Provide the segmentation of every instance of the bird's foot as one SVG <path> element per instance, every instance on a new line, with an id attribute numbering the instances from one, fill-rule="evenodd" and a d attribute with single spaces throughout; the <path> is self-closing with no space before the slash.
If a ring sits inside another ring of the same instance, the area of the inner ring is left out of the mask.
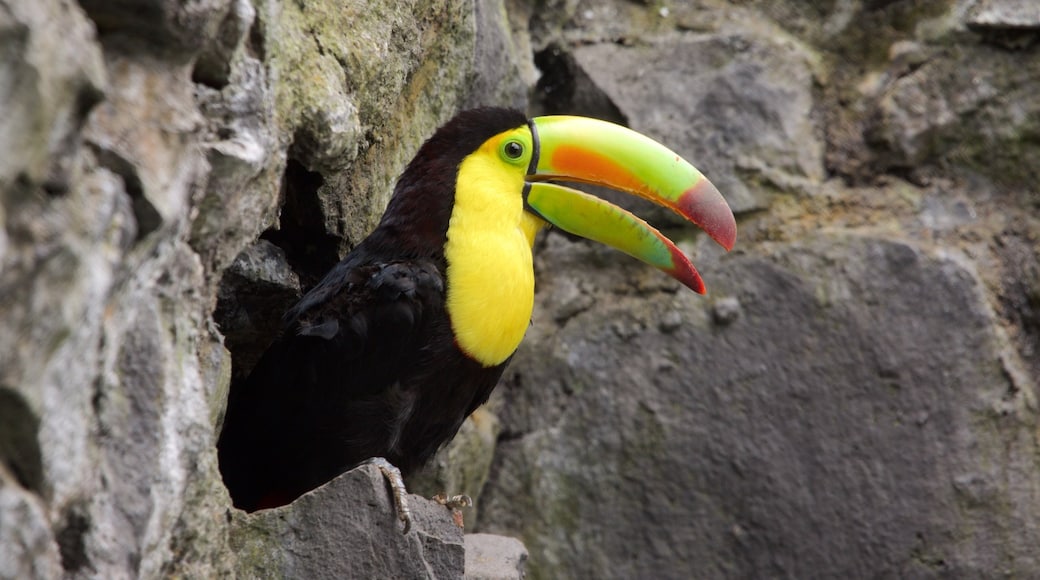
<path id="1" fill-rule="evenodd" d="M 455 495 L 450 497 L 445 494 L 438 494 L 433 497 L 432 500 L 450 509 L 459 509 L 465 507 L 471 507 L 473 504 L 473 500 L 467 495 Z"/>
<path id="2" fill-rule="evenodd" d="M 455 495 L 450 497 L 445 494 L 438 494 L 433 497 L 432 500 L 450 509 L 451 510 L 454 523 L 460 528 L 464 528 L 463 514 L 460 508 L 467 507 L 471 507 L 473 503 L 472 499 L 467 495 Z"/>
<path id="3" fill-rule="evenodd" d="M 387 480 L 391 488 L 393 500 L 397 513 L 398 519 L 403 522 L 403 534 L 407 534 L 411 526 L 411 514 L 407 499 L 407 491 L 400 470 L 386 459 L 381 457 L 374 457 L 363 462 L 366 464 L 375 465 Z"/>

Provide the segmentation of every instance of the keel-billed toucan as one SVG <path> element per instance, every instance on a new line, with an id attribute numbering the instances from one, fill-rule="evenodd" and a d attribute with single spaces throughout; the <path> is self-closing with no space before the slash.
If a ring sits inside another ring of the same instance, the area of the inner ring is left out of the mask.
<path id="1" fill-rule="evenodd" d="M 378 227 L 285 314 L 284 328 L 245 381 L 233 385 L 219 444 L 220 469 L 235 505 L 248 511 L 285 504 L 367 459 L 382 456 L 406 474 L 423 465 L 460 427 L 465 418 L 487 399 L 530 323 L 534 297 L 532 246 L 537 232 L 548 224 L 619 249 L 661 269 L 699 293 L 705 290 L 701 279 L 686 257 L 667 238 L 633 215 L 594 196 L 557 184 L 561 181 L 593 183 L 634 194 L 671 209 L 696 224 L 727 250 L 734 246 L 736 221 L 722 196 L 700 172 L 663 145 L 621 126 L 582 117 L 552 116 L 527 119 L 521 112 L 487 107 L 459 114 L 424 143 L 402 175 Z"/>

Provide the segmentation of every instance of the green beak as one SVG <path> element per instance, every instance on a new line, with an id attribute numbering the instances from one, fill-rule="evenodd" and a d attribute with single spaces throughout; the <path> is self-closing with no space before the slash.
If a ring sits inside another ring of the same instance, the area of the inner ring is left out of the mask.
<path id="1" fill-rule="evenodd" d="M 664 271 L 698 293 L 706 293 L 703 280 L 688 259 L 670 240 L 637 216 L 602 199 L 550 181 L 565 181 L 596 184 L 635 195 L 672 210 L 706 231 L 710 237 L 728 250 L 732 249 L 736 236 L 735 219 L 727 203 L 715 187 L 694 167 L 668 148 L 641 134 L 613 123 L 574 116 L 548 116 L 531 119 L 529 123 L 534 141 L 534 154 L 527 174 L 526 205 L 546 221 L 570 233 L 611 246 Z"/>

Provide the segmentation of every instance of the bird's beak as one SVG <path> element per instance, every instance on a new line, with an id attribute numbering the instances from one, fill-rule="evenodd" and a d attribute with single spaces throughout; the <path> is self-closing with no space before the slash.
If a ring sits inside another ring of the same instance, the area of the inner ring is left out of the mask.
<path id="1" fill-rule="evenodd" d="M 630 193 L 672 210 L 705 230 L 707 234 L 727 250 L 732 249 L 736 236 L 735 219 L 727 203 L 715 187 L 694 167 L 668 148 L 641 134 L 616 124 L 582 117 L 564 116 L 546 116 L 533 118 L 529 123 L 534 141 L 534 153 L 528 170 L 525 201 L 528 208 L 548 222 L 570 233 L 611 246 L 664 271 L 698 293 L 705 293 L 704 282 L 689 260 L 670 240 L 637 216 L 602 199 L 550 181 L 567 181 L 595 184 Z"/>

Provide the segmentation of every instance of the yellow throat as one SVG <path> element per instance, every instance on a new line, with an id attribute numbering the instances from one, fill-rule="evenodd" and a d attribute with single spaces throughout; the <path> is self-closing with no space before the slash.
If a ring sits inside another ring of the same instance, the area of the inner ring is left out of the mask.
<path id="1" fill-rule="evenodd" d="M 536 234 L 546 223 L 524 210 L 522 196 L 527 165 L 523 163 L 508 163 L 499 156 L 500 145 L 513 131 L 507 131 L 488 140 L 474 153 L 466 157 L 459 167 L 454 201 L 444 250 L 447 263 L 447 308 L 456 342 L 463 352 L 486 367 L 500 365 L 516 350 L 530 323 L 533 308 L 534 282 L 532 247 Z"/>

